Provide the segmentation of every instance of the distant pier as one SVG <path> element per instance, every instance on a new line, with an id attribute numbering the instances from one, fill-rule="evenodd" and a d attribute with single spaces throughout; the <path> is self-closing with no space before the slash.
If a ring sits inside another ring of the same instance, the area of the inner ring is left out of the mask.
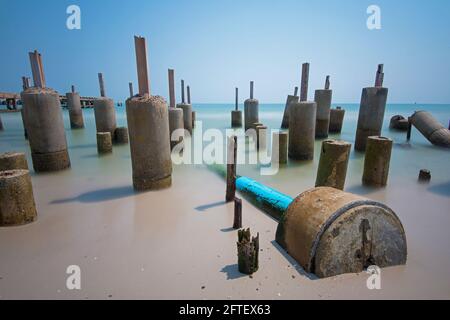
<path id="1" fill-rule="evenodd" d="M 22 104 L 20 94 L 14 93 L 0 92 L 0 105 L 6 105 L 8 111 L 17 111 L 17 105 L 21 105 Z M 94 97 L 80 97 L 82 108 L 93 108 L 93 103 L 96 98 Z M 62 95 L 60 95 L 60 101 L 62 106 L 68 105 L 67 104 L 67 97 Z"/>

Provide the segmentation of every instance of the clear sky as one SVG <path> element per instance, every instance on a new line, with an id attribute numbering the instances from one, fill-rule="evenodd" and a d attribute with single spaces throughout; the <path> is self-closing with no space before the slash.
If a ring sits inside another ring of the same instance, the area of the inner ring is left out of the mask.
<path id="1" fill-rule="evenodd" d="M 450 103 L 450 1 L 446 0 L 192 0 L 80 0 L 0 0 L 0 34 L 1 44 L 0 75 L 0 91 L 20 91 L 22 75 L 32 76 L 27 52 L 36 49 L 42 53 L 47 85 L 65 94 L 74 83 L 82 95 L 99 96 L 97 73 L 104 72 L 107 96 L 122 100 L 128 95 L 128 81 L 137 86 L 133 35 L 140 35 L 147 38 L 149 57 L 152 94 L 168 96 L 167 68 L 174 68 L 177 82 L 177 98 L 181 92 L 178 87 L 181 77 L 191 86 L 193 103 L 234 101 L 234 87 L 239 86 L 242 101 L 249 96 L 249 80 L 255 80 L 255 97 L 266 103 L 282 103 L 300 81 L 301 62 L 311 62 L 309 96 L 313 98 L 314 90 L 323 87 L 326 74 L 331 74 L 331 86 L 334 91 L 334 102 L 359 102 L 362 88 L 373 85 L 378 62 L 385 64 L 385 86 L 390 89 L 389 102 Z M 67 6 L 75 4 L 81 8 L 81 30 L 67 30 Z M 369 30 L 365 24 L 369 15 L 365 12 L 372 3 L 381 8 L 381 30 Z"/>

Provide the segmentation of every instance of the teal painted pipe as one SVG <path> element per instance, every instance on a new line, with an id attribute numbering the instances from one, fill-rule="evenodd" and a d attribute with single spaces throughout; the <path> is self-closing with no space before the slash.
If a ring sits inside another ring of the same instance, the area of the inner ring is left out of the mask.
<path id="1" fill-rule="evenodd" d="M 255 205 L 259 207 L 270 215 L 278 221 L 287 209 L 294 199 L 291 197 L 281 193 L 258 182 L 250 178 L 241 176 L 236 179 L 236 188 L 243 194 L 247 195 L 247 199 Z"/>

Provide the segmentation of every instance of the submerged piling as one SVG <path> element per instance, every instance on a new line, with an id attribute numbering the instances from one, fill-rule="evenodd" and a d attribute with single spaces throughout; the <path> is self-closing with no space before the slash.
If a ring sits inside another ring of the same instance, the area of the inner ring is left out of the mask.
<path id="1" fill-rule="evenodd" d="M 42 62 L 42 58 L 38 52 L 34 51 L 29 54 L 32 68 L 35 87 L 28 88 L 21 93 L 21 97 L 23 102 L 23 116 L 25 125 L 30 143 L 31 152 L 34 170 L 37 172 L 46 172 L 63 170 L 70 167 L 70 161 L 65 133 L 63 118 L 60 103 L 59 94 L 52 89 L 45 87 L 45 79 Z"/>
<path id="2" fill-rule="evenodd" d="M 299 101 L 298 92 L 298 87 L 295 87 L 294 91 L 294 95 L 288 95 L 285 106 L 283 118 L 281 126 L 282 129 L 288 129 L 289 127 L 289 122 L 290 106 L 292 103 L 296 103 Z"/>
<path id="3" fill-rule="evenodd" d="M 184 129 L 184 123 L 183 110 L 179 108 L 176 108 L 175 87 L 174 72 L 173 68 L 168 70 L 169 94 L 169 100 L 170 102 L 168 112 L 169 110 L 169 122 L 170 140 L 171 150 L 177 145 L 183 142 L 184 138 L 184 132 L 180 137 L 179 135 L 178 140 L 172 141 L 172 137 L 173 133 L 177 130 Z"/>
<path id="4" fill-rule="evenodd" d="M 344 189 L 348 165 L 350 153 L 351 144 L 344 141 L 330 140 L 323 141 L 315 187 L 330 187 L 342 190 Z"/>
<path id="5" fill-rule="evenodd" d="M 365 159 L 364 163 L 363 184 L 368 186 L 383 187 L 387 185 L 390 163 L 393 141 L 388 138 L 376 136 L 372 136 L 367 139 L 367 145 Z"/>
<path id="6" fill-rule="evenodd" d="M 117 127 L 115 131 L 113 140 L 118 144 L 128 144 L 129 140 L 128 135 L 128 128 L 126 127 Z"/>
<path id="7" fill-rule="evenodd" d="M 272 141 L 272 162 L 277 163 L 281 165 L 287 164 L 288 160 L 288 136 L 287 132 L 274 132 L 272 136 L 273 136 Z"/>
<path id="8" fill-rule="evenodd" d="M 179 104 L 177 104 L 177 108 L 179 108 L 183 110 L 183 123 L 184 129 L 190 133 L 192 136 L 192 106 L 185 101 L 185 93 L 184 80 L 181 80 L 181 88 L 182 102 Z"/>
<path id="9" fill-rule="evenodd" d="M 73 85 L 72 88 L 71 92 L 67 93 L 66 92 L 68 111 L 69 109 L 69 115 L 71 127 L 73 129 L 77 129 L 84 128 L 84 121 L 82 112 L 80 96 L 79 93 L 75 92 L 75 88 Z"/>
<path id="10" fill-rule="evenodd" d="M 249 129 L 253 128 L 253 124 L 259 122 L 259 101 L 256 99 L 254 99 L 254 83 L 252 80 L 250 83 L 250 98 L 244 101 L 244 110 L 245 132 Z"/>
<path id="11" fill-rule="evenodd" d="M 345 110 L 340 107 L 336 107 L 336 109 L 331 109 L 330 112 L 330 116 L 329 133 L 340 133 L 342 132 L 343 122 L 345 114 Z"/>
<path id="12" fill-rule="evenodd" d="M 126 111 L 128 124 L 133 176 L 133 185 L 136 190 L 140 191 L 160 189 L 170 187 L 172 182 L 172 165 L 170 149 L 168 107 L 166 102 L 161 96 L 151 96 L 150 91 L 147 63 L 147 52 L 145 38 L 135 36 L 135 44 L 137 68 L 139 83 L 139 94 L 126 100 Z"/>
<path id="13" fill-rule="evenodd" d="M 416 111 L 410 118 L 410 123 L 416 127 L 426 139 L 432 143 L 433 145 L 450 148 L 450 130 L 447 129 L 432 116 L 429 112 L 423 111 Z M 409 128 L 409 134 L 408 132 L 409 139 L 411 133 Z"/>
<path id="14" fill-rule="evenodd" d="M 109 132 L 98 132 L 97 135 L 97 149 L 99 154 L 103 154 L 112 153 L 113 150 L 112 145 L 112 140 L 111 133 Z"/>
<path id="15" fill-rule="evenodd" d="M 315 96 L 314 101 L 316 102 L 317 106 L 316 124 L 315 137 L 318 138 L 326 138 L 328 137 L 330 122 L 330 111 L 332 99 L 332 90 L 329 89 L 330 84 L 329 80 L 329 76 L 326 77 L 325 89 L 321 90 L 315 90 Z"/>
<path id="16" fill-rule="evenodd" d="M 231 124 L 232 128 L 238 128 L 242 127 L 242 112 L 243 111 L 239 110 L 238 93 L 239 88 L 235 88 L 235 111 L 234 109 L 231 113 Z"/>
<path id="17" fill-rule="evenodd" d="M 99 72 L 98 76 L 99 80 L 99 84 L 101 97 L 94 100 L 94 111 L 96 127 L 97 132 L 110 132 L 112 137 L 114 137 L 114 133 L 117 125 L 116 122 L 116 113 L 114 103 L 112 99 L 106 97 L 105 92 L 105 87 L 104 83 L 103 74 Z"/>
<path id="18" fill-rule="evenodd" d="M 28 170 L 28 163 L 26 157 L 24 153 L 12 152 L 5 152 L 7 153 L 0 154 L 0 171 L 17 170 Z"/>
<path id="19" fill-rule="evenodd" d="M 419 182 L 424 183 L 429 183 L 431 180 L 431 171 L 427 169 L 421 169 L 419 173 L 419 179 L 418 177 Z"/>
<path id="20" fill-rule="evenodd" d="M 376 80 L 375 87 L 363 88 L 362 94 L 356 135 L 355 146 L 355 150 L 360 151 L 366 151 L 367 138 L 370 136 L 379 136 L 382 129 L 385 111 L 388 93 L 388 89 L 383 87 L 382 88 L 384 75 L 382 70 L 384 65 L 379 65 Z"/>
<path id="21" fill-rule="evenodd" d="M 6 171 L 0 171 L 0 227 L 23 225 L 35 221 L 37 217 L 36 205 L 35 204 L 31 179 L 28 170 L 10 170 Z"/>

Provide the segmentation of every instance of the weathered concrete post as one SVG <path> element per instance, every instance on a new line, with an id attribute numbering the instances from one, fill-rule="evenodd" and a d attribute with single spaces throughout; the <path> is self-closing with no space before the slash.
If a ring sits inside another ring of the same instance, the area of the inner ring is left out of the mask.
<path id="1" fill-rule="evenodd" d="M 7 171 L 0 171 L 0 227 L 23 225 L 35 221 L 37 217 L 37 213 L 34 198 L 31 180 L 28 170 L 11 170 Z"/>
<path id="2" fill-rule="evenodd" d="M 238 128 L 242 127 L 242 112 L 243 111 L 239 110 L 238 91 L 240 89 L 236 88 L 235 89 L 235 111 L 234 109 L 231 113 L 231 124 L 232 128 Z"/>
<path id="3" fill-rule="evenodd" d="M 139 83 L 139 94 L 126 100 L 126 106 L 133 174 L 133 184 L 135 189 L 140 191 L 160 189 L 170 187 L 172 180 L 172 165 L 170 148 L 169 131 L 168 106 L 165 100 L 159 96 L 151 96 L 150 91 L 147 63 L 147 52 L 145 38 L 139 37 L 135 37 L 135 45 L 137 66 Z"/>
<path id="4" fill-rule="evenodd" d="M 252 80 L 250 83 L 250 98 L 246 100 L 245 99 L 244 106 L 245 128 L 245 132 L 246 131 L 251 128 L 254 128 L 252 124 L 260 122 L 259 121 L 259 101 L 256 99 L 254 99 L 254 83 Z"/>
<path id="5" fill-rule="evenodd" d="M 348 165 L 350 153 L 351 144 L 343 141 L 331 140 L 327 140 L 323 142 L 322 147 L 316 182 L 315 187 L 330 187 L 342 190 L 344 189 Z"/>
<path id="6" fill-rule="evenodd" d="M 97 135 L 97 146 L 98 152 L 99 154 L 103 154 L 112 153 L 113 150 L 112 145 L 112 140 L 111 133 L 109 132 L 98 132 Z"/>
<path id="7" fill-rule="evenodd" d="M 258 271 L 259 267 L 259 234 L 255 237 L 251 238 L 250 228 L 245 230 L 238 230 L 238 241 L 237 245 L 238 253 L 238 266 L 239 272 L 245 274 L 250 275 Z"/>
<path id="8" fill-rule="evenodd" d="M 372 136 L 367 138 L 367 145 L 364 165 L 363 182 L 364 185 L 382 187 L 387 185 L 389 170 L 393 141 L 387 138 L 376 136 Z"/>
<path id="9" fill-rule="evenodd" d="M 69 111 L 69 115 L 71 127 L 73 129 L 77 129 L 84 128 L 84 121 L 81 106 L 80 96 L 79 93 L 75 92 L 75 88 L 73 85 L 70 93 L 66 93 L 67 100 L 67 104 Z"/>
<path id="10" fill-rule="evenodd" d="M 282 164 L 287 164 L 288 160 L 288 133 L 286 132 L 274 132 L 273 134 L 272 145 L 272 161 L 279 164 L 284 165 Z"/>
<path id="11" fill-rule="evenodd" d="M 180 129 L 184 129 L 184 123 L 183 110 L 179 108 L 176 108 L 175 87 L 174 72 L 173 68 L 168 70 L 169 88 L 169 99 L 170 103 L 169 108 L 169 120 L 170 140 L 171 150 L 177 145 L 183 142 L 184 138 L 184 135 L 178 138 L 178 140 L 172 141 L 172 135 L 175 131 Z"/>
<path id="12" fill-rule="evenodd" d="M 39 53 L 36 51 L 29 54 L 35 83 L 35 87 L 27 89 L 21 93 L 21 98 L 23 102 L 23 114 L 25 126 L 29 137 L 34 170 L 37 172 L 44 172 L 64 170 L 70 167 L 70 161 L 65 134 L 63 118 L 60 104 L 59 95 L 56 91 L 45 87 L 45 80 L 42 63 L 42 59 Z"/>
<path id="13" fill-rule="evenodd" d="M 309 72 L 310 64 L 308 63 L 304 63 L 302 66 L 302 71 L 301 86 L 301 90 L 300 101 L 307 101 L 308 93 L 309 76 Z"/>
<path id="14" fill-rule="evenodd" d="M 129 92 L 130 98 L 134 96 L 133 85 L 133 83 L 131 82 L 129 82 Z"/>
<path id="15" fill-rule="evenodd" d="M 184 129 L 187 130 L 192 136 L 192 107 L 191 105 L 186 103 L 185 98 L 184 84 L 184 80 L 181 80 L 181 86 L 182 102 L 176 106 L 179 108 L 183 110 L 183 119 Z"/>
<path id="16" fill-rule="evenodd" d="M 191 100 L 191 94 L 190 87 L 188 84 L 187 89 L 187 104 L 191 105 L 192 107 Z M 196 113 L 193 109 L 192 114 L 192 128 L 195 128 L 196 114 Z"/>
<path id="17" fill-rule="evenodd" d="M 228 138 L 227 161 L 227 177 L 226 198 L 226 202 L 230 202 L 234 200 L 236 191 L 236 177 L 237 155 L 237 136 L 233 136 Z"/>
<path id="18" fill-rule="evenodd" d="M 233 229 L 235 229 L 237 230 L 242 228 L 242 200 L 238 198 L 235 197 L 234 202 L 234 218 Z"/>
<path id="19" fill-rule="evenodd" d="M 309 63 L 304 63 L 302 67 L 302 72 L 301 93 L 300 102 L 292 103 L 289 112 L 289 149 L 288 153 L 290 158 L 294 160 L 312 160 L 314 157 L 314 152 L 315 132 L 317 105 L 315 102 L 306 102 L 307 97 L 309 76 Z"/>
<path id="20" fill-rule="evenodd" d="M 113 100 L 105 96 L 105 86 L 104 84 L 103 73 L 98 74 L 100 90 L 101 97 L 94 100 L 94 110 L 96 126 L 97 132 L 110 132 L 112 137 L 114 138 L 114 133 L 117 125 L 116 122 L 116 113 L 114 104 Z"/>
<path id="21" fill-rule="evenodd" d="M 257 150 L 263 152 L 265 152 L 267 149 L 267 130 L 268 130 L 267 126 L 262 125 L 258 124 L 260 125 L 255 126 L 257 139 Z"/>
<path id="22" fill-rule="evenodd" d="M 355 150 L 360 151 L 365 151 L 366 149 L 367 138 L 370 136 L 379 136 L 382 129 L 385 111 L 388 93 L 388 89 L 383 87 L 382 88 L 383 80 L 382 65 L 379 65 L 378 72 L 377 70 L 376 86 L 363 89 L 362 94 L 355 143 Z"/>
<path id="23" fill-rule="evenodd" d="M 327 76 L 324 90 L 315 90 L 315 101 L 317 105 L 316 128 L 315 138 L 326 138 L 328 137 L 330 122 L 330 112 L 332 97 L 332 90 L 329 89 L 330 84 L 329 80 L 329 76 Z"/>
<path id="24" fill-rule="evenodd" d="M 7 152 L 7 153 L 0 154 L 0 171 L 17 170 L 28 170 L 28 165 L 26 157 L 24 153 L 11 152 Z"/>
<path id="25" fill-rule="evenodd" d="M 288 95 L 285 107 L 284 112 L 283 118 L 281 126 L 282 129 L 288 129 L 289 127 L 289 121 L 290 105 L 299 101 L 298 92 L 298 87 L 295 87 L 294 94 L 295 95 Z"/>
<path id="26" fill-rule="evenodd" d="M 330 112 L 330 118 L 329 133 L 340 133 L 342 132 L 343 122 L 345 114 L 345 110 L 340 107 L 336 107 L 336 109 L 331 109 Z"/>

